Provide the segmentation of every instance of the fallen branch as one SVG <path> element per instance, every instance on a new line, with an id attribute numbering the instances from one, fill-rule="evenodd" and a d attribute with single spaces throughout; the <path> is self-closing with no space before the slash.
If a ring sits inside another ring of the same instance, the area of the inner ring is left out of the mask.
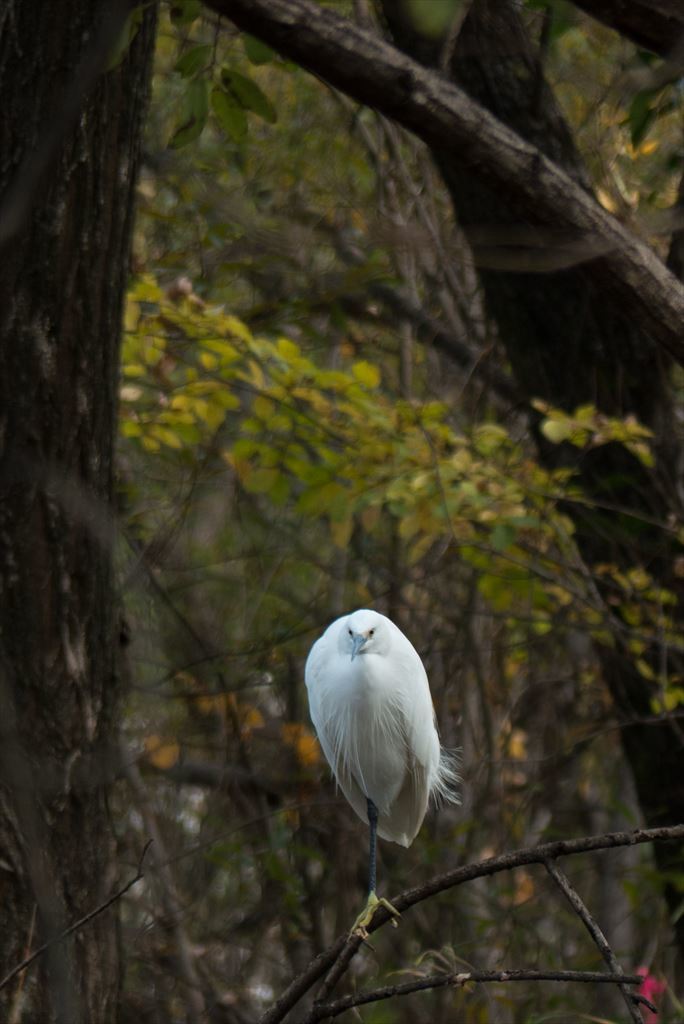
<path id="1" fill-rule="evenodd" d="M 86 925 L 123 897 L 134 885 L 144 877 L 143 868 L 144 859 L 152 843 L 151 839 L 146 842 L 142 852 L 138 864 L 135 876 L 128 881 L 125 885 L 97 907 L 80 918 L 59 934 L 41 946 L 13 968 L 0 982 L 0 991 L 4 988 L 18 975 L 25 970 L 46 951 Z"/>

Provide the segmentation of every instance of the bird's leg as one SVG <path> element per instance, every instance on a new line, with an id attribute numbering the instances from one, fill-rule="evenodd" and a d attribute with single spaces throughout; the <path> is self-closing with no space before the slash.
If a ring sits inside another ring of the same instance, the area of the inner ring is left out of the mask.
<path id="1" fill-rule="evenodd" d="M 377 840 L 378 809 L 371 799 L 367 797 L 367 811 L 368 815 L 370 844 L 369 855 L 369 891 L 367 903 L 365 909 L 357 919 L 351 933 L 367 939 L 367 928 L 370 924 L 378 906 L 384 906 L 392 916 L 392 923 L 396 928 L 397 924 L 396 918 L 401 915 L 387 899 L 378 897 L 376 893 L 376 862 Z"/>

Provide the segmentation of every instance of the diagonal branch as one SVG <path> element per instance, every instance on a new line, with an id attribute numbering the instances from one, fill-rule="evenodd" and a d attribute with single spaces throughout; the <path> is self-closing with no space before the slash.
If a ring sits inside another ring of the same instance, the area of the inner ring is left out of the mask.
<path id="1" fill-rule="evenodd" d="M 585 926 L 615 978 L 619 980 L 619 988 L 627 1006 L 632 1021 L 636 1024 L 643 1024 L 641 1013 L 635 1003 L 624 979 L 625 975 L 598 923 L 597 923 L 561 868 L 552 860 L 546 860 L 545 867 Z"/>
<path id="2" fill-rule="evenodd" d="M 680 330 L 684 317 L 684 289 L 648 246 L 607 213 L 580 185 L 532 145 L 510 130 L 453 84 L 409 58 L 370 31 L 311 0 L 209 0 L 207 5 L 359 102 L 373 107 L 407 128 L 427 144 L 473 170 L 510 200 L 528 221 L 553 234 L 569 261 L 599 264 L 607 286 L 630 313 L 674 358 L 684 364 L 684 339 Z"/>
<path id="3" fill-rule="evenodd" d="M 684 37 L 684 8 L 679 0 L 597 0 L 572 0 L 575 4 L 593 17 L 633 41 L 639 46 L 649 49 L 663 57 L 670 55 L 671 51 Z"/>

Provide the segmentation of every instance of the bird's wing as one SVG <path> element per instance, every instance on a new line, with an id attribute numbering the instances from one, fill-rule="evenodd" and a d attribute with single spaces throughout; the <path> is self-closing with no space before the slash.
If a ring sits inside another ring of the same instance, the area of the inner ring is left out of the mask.
<path id="1" fill-rule="evenodd" d="M 426 672 L 420 658 L 408 639 L 397 629 L 399 635 L 396 639 L 397 651 L 401 652 L 397 659 L 402 668 L 402 690 L 404 697 L 407 743 L 408 747 L 413 753 L 420 769 L 418 775 L 424 772 L 427 786 L 427 801 L 431 797 L 449 803 L 461 804 L 458 788 L 460 781 L 458 757 L 454 753 L 441 749 L 435 713 Z"/>
<path id="2" fill-rule="evenodd" d="M 393 624 L 394 629 L 392 648 L 392 658 L 393 670 L 396 674 L 395 683 L 401 694 L 401 698 L 407 747 L 413 760 L 431 776 L 437 771 L 439 762 L 439 739 L 435 722 L 435 715 L 426 672 L 421 659 L 408 638 Z"/>

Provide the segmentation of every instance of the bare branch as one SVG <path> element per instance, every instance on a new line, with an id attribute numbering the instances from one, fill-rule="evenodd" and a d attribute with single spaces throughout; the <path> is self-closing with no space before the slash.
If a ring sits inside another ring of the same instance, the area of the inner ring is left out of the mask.
<path id="1" fill-rule="evenodd" d="M 432 896 L 472 880 L 532 864 L 543 864 L 561 857 L 652 842 L 674 841 L 684 839 L 684 824 L 676 826 L 601 834 L 569 840 L 561 840 L 515 851 L 462 866 L 432 879 L 422 886 L 407 890 L 392 899 L 392 903 L 398 910 L 403 911 Z M 362 943 L 361 938 L 341 936 L 330 948 L 317 955 L 302 973 L 294 979 L 282 994 L 260 1019 L 260 1024 L 278 1024 L 297 1003 L 326 973 L 330 972 L 321 991 L 321 998 L 326 999 L 349 965 Z M 390 914 L 381 906 L 367 929 L 370 934 L 389 921 Z"/>
<path id="2" fill-rule="evenodd" d="M 612 217 L 576 181 L 534 147 L 505 126 L 453 84 L 409 58 L 371 32 L 311 0 L 207 0 L 209 6 L 358 101 L 375 108 L 407 128 L 434 149 L 468 167 L 513 201 L 522 214 L 554 236 L 559 246 L 575 264 L 592 261 L 603 274 L 609 288 L 647 332 L 677 360 L 684 363 L 684 340 L 680 331 L 684 316 L 684 289 L 648 246 Z"/>
<path id="3" fill-rule="evenodd" d="M 644 981 L 640 975 L 616 975 L 600 972 L 559 970 L 551 971 L 514 969 L 493 971 L 471 971 L 434 974 L 417 980 L 399 985 L 393 985 L 349 995 L 328 1003 L 317 1003 L 301 1024 L 316 1024 L 317 1021 L 337 1016 L 353 1007 L 413 993 L 448 986 L 457 987 L 472 983 L 545 982 L 604 983 L 640 984 Z"/>
<path id="4" fill-rule="evenodd" d="M 549 860 L 544 863 L 547 870 L 584 924 L 608 966 L 617 980 L 623 979 L 625 975 L 600 927 L 563 871 L 553 861 Z M 631 1019 L 637 1024 L 643 1024 L 642 1017 L 624 981 L 619 984 L 620 991 L 626 1003 Z"/>
<path id="5" fill-rule="evenodd" d="M 139 859 L 135 876 L 97 907 L 80 918 L 59 934 L 42 945 L 12 969 L 0 982 L 0 991 L 4 988 L 18 975 L 27 968 L 47 950 L 83 927 L 118 901 L 139 881 L 144 877 L 143 864 L 147 852 L 152 844 L 151 838 L 145 844 Z"/>

